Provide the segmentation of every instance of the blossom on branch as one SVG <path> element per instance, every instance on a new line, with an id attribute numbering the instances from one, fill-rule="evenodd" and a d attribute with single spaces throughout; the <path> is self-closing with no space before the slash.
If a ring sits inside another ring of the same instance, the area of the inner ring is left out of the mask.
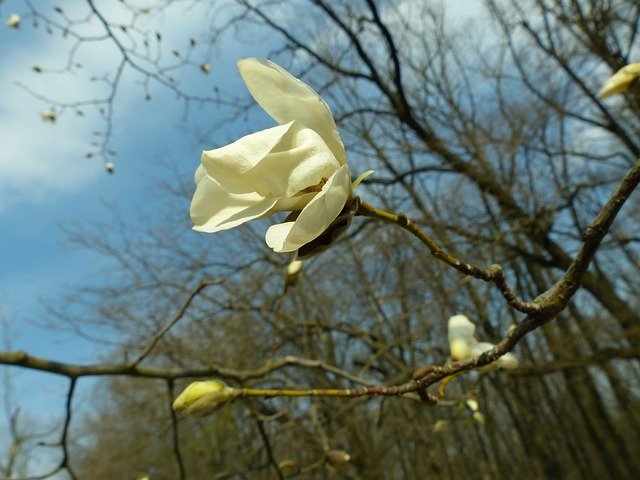
<path id="1" fill-rule="evenodd" d="M 450 318 L 448 322 L 448 338 L 451 357 L 453 361 L 462 361 L 477 357 L 486 352 L 492 349 L 494 345 L 488 342 L 478 342 L 474 335 L 476 326 L 464 315 L 455 315 Z M 518 364 L 517 358 L 509 352 L 499 358 L 494 362 L 484 367 L 483 370 L 488 370 L 500 368 L 510 369 L 517 368 Z"/>
<path id="2" fill-rule="evenodd" d="M 348 219 L 343 219 L 353 199 L 351 179 L 346 160 L 345 150 L 330 109 L 315 91 L 274 63 L 264 59 L 250 58 L 238 62 L 238 69 L 253 98 L 279 125 L 244 137 L 229 145 L 203 152 L 200 165 L 195 172 L 196 189 L 191 205 L 191 216 L 195 230 L 210 233 L 230 229 L 251 220 L 264 218 L 283 211 L 291 212 L 283 223 L 272 225 L 266 233 L 266 242 L 275 252 L 294 252 L 318 239 L 326 245 L 336 237 L 333 233 L 346 226 Z M 318 249 L 313 245 L 306 254 L 313 253 Z"/>

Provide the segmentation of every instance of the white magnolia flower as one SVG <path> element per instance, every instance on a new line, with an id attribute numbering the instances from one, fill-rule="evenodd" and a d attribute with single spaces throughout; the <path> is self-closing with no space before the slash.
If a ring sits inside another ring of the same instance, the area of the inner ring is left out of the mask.
<path id="1" fill-rule="evenodd" d="M 451 358 L 455 361 L 461 361 L 476 357 L 487 351 L 492 349 L 494 345 L 488 342 L 478 342 L 474 336 L 475 326 L 465 315 L 455 315 L 450 318 L 448 322 L 448 339 L 450 348 Z M 516 357 L 510 353 L 507 353 L 491 364 L 483 368 L 487 369 L 498 368 L 512 369 L 518 367 L 518 361 Z"/>
<path id="2" fill-rule="evenodd" d="M 605 83 L 598 94 L 598 98 L 604 98 L 618 93 L 622 93 L 628 91 L 634 81 L 640 77 L 640 63 L 634 63 L 625 66 L 619 70 L 605 82 Z"/>
<path id="3" fill-rule="evenodd" d="M 238 62 L 238 69 L 249 91 L 260 106 L 280 125 L 244 137 L 227 146 L 203 152 L 200 165 L 195 173 L 196 189 L 191 205 L 191 216 L 195 230 L 209 233 L 229 229 L 251 220 L 266 217 L 281 211 L 292 211 L 284 223 L 271 226 L 266 233 L 266 242 L 275 252 L 292 252 L 321 236 L 338 217 L 351 197 L 352 187 L 343 144 L 329 108 L 315 91 L 274 63 L 264 59 L 250 58 Z"/>
<path id="4" fill-rule="evenodd" d="M 6 26 L 10 28 L 18 29 L 20 26 L 21 21 L 21 17 L 17 14 L 16 13 L 12 13 L 9 17 L 6 22 Z"/>

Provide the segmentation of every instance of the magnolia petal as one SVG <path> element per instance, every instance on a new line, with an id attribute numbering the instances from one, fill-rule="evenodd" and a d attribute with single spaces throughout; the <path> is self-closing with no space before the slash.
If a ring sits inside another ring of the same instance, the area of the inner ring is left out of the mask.
<path id="1" fill-rule="evenodd" d="M 190 215 L 194 224 L 193 230 L 211 233 L 232 228 L 253 219 L 260 218 L 272 209 L 277 202 L 277 198 L 265 198 L 256 193 L 236 194 L 230 193 L 225 190 L 214 180 L 207 175 L 198 183 L 191 205 Z"/>
<path id="2" fill-rule="evenodd" d="M 300 194 L 292 197 L 288 197 L 279 199 L 276 203 L 272 209 L 272 213 L 283 211 L 300 211 L 313 199 L 317 192 L 312 193 Z"/>
<path id="3" fill-rule="evenodd" d="M 297 120 L 318 133 L 323 139 L 341 165 L 346 164 L 346 154 L 330 109 L 317 93 L 303 82 L 293 76 L 279 66 L 269 60 L 256 58 L 248 58 L 238 62 L 238 69 L 249 91 L 258 104 L 273 118 L 280 123 L 286 123 Z"/>
<path id="4" fill-rule="evenodd" d="M 250 182 L 244 174 L 253 168 L 269 154 L 286 134 L 294 123 L 290 123 L 271 128 L 247 135 L 228 145 L 215 149 L 203 152 L 201 158 L 202 165 L 207 174 L 218 182 L 227 191 L 237 193 L 243 193 L 255 191 Z"/>
<path id="5" fill-rule="evenodd" d="M 315 186 L 338 170 L 340 165 L 331 151 L 319 135 L 299 122 L 294 122 L 292 126 L 270 153 L 252 168 L 244 174 L 246 180 L 256 187 L 256 191 L 265 196 L 290 197 L 307 188 Z"/>
<path id="6" fill-rule="evenodd" d="M 217 149 L 202 152 L 202 165 L 207 174 L 218 182 L 227 192 L 239 193 L 256 192 L 265 197 L 290 197 L 305 189 L 316 185 L 336 171 L 340 165 L 319 135 L 299 122 L 290 123 L 245 136 L 231 144 Z"/>
<path id="7" fill-rule="evenodd" d="M 319 236 L 335 219 L 343 208 L 350 195 L 351 187 L 351 181 L 347 165 L 342 165 L 327 181 L 320 192 L 310 201 L 300 213 L 295 222 L 288 222 L 270 227 L 266 236 L 267 244 L 277 252 L 289 252 L 294 251 Z"/>
<path id="8" fill-rule="evenodd" d="M 205 167 L 201 164 L 199 164 L 195 172 L 194 177 L 195 182 L 196 186 L 199 184 L 206 175 Z"/>
<path id="9" fill-rule="evenodd" d="M 265 240 L 268 246 L 276 252 L 285 252 L 294 251 L 297 247 L 290 248 L 287 242 L 287 238 L 295 222 L 284 222 L 284 223 L 272 225 L 267 231 L 265 236 Z"/>
<path id="10" fill-rule="evenodd" d="M 624 66 L 606 81 L 597 96 L 598 98 L 602 99 L 615 94 L 627 91 L 633 81 L 640 77 L 640 63 L 635 63 Z"/>

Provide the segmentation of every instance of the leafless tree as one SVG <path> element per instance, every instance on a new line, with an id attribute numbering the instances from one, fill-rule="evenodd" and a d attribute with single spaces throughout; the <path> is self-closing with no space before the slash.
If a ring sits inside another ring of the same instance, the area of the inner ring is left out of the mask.
<path id="1" fill-rule="evenodd" d="M 73 478 L 111 478 L 144 474 L 152 478 L 326 478 L 334 474 L 349 478 L 519 478 L 633 478 L 640 469 L 638 341 L 639 269 L 637 198 L 632 195 L 640 179 L 640 97 L 632 94 L 604 101 L 595 96 L 604 79 L 639 56 L 640 7 L 633 0 L 489 0 L 483 23 L 454 27 L 437 3 L 424 0 L 403 2 L 306 0 L 301 2 L 232 0 L 209 5 L 225 15 L 210 25 L 209 44 L 216 46 L 231 33 L 277 35 L 282 44 L 272 56 L 326 97 L 340 126 L 353 171 L 377 170 L 366 180 L 352 227 L 330 249 L 308 260 L 296 285 L 283 289 L 282 273 L 290 259 L 272 255 L 251 225 L 225 235 L 226 245 L 182 230 L 191 188 L 176 179 L 166 222 L 135 232 L 126 224 L 71 228 L 72 241 L 110 256 L 117 267 L 108 284 L 81 287 L 64 303 L 81 309 L 52 308 L 54 325 L 88 335 L 100 325 L 119 343 L 94 365 L 66 365 L 19 352 L 0 352 L 0 362 L 68 377 L 67 409 L 59 440 L 62 459 L 52 473 L 64 470 Z M 90 17 L 101 21 L 105 33 L 98 39 L 117 45 L 122 55 L 121 67 L 105 80 L 114 85 L 125 67 L 191 101 L 211 101 L 227 107 L 228 119 L 240 116 L 246 103 L 234 97 L 202 97 L 181 91 L 155 54 L 163 36 L 136 26 L 143 11 L 130 5 L 131 25 L 110 25 L 93 2 L 86 0 Z M 311 394 L 304 400 L 270 394 L 242 399 L 206 419 L 176 417 L 169 404 L 188 378 L 217 378 L 238 389 L 339 391 L 339 398 Z M 490 352 L 468 361 L 447 363 L 446 317 L 465 311 L 478 322 L 480 336 L 497 344 Z M 72 417 L 75 386 L 85 377 L 101 377 L 95 392 L 95 410 Z M 516 347 L 522 365 L 511 373 L 477 371 Z M 60 23 L 27 2 L 32 16 L 51 28 L 66 29 L 81 45 L 92 39 L 74 35 L 76 24 L 69 18 Z M 181 54 L 175 67 L 203 67 Z M 104 153 L 111 142 L 108 107 Z M 112 106 L 113 98 L 91 104 Z M 81 108 L 81 102 L 59 106 Z"/>

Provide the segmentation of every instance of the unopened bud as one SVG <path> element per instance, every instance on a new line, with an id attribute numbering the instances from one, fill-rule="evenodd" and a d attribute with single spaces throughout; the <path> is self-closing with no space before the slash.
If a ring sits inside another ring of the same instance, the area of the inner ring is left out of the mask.
<path id="1" fill-rule="evenodd" d="M 172 406 L 175 412 L 184 411 L 189 414 L 193 414 L 206 415 L 214 412 L 222 408 L 229 402 L 237 397 L 240 392 L 233 388 L 228 387 L 222 382 L 214 380 L 208 381 L 200 381 L 190 384 L 174 401 Z"/>
<path id="2" fill-rule="evenodd" d="M 46 109 L 42 111 L 41 112 L 41 118 L 43 122 L 48 123 L 55 123 L 57 119 L 57 115 L 54 109 L 50 108 L 51 109 Z"/>
<path id="3" fill-rule="evenodd" d="M 448 429 L 451 425 L 451 421 L 449 420 L 439 420 L 434 424 L 433 428 L 433 432 L 436 433 L 440 433 Z"/>
<path id="4" fill-rule="evenodd" d="M 288 473 L 296 469 L 297 465 L 296 461 L 292 459 L 286 459 L 279 462 L 278 467 L 283 473 Z"/>
<path id="5" fill-rule="evenodd" d="M 478 411 L 476 411 L 473 413 L 473 417 L 474 421 L 475 421 L 482 426 L 485 426 L 486 422 L 485 415 Z"/>
<path id="6" fill-rule="evenodd" d="M 20 28 L 21 18 L 18 14 L 14 13 L 9 16 L 9 17 L 6 22 L 6 26 L 10 28 L 16 29 Z"/>
<path id="7" fill-rule="evenodd" d="M 295 285 L 299 277 L 302 267 L 302 261 L 298 260 L 292 260 L 288 265 L 286 269 L 284 281 L 284 285 L 285 291 L 291 286 Z"/>
<path id="8" fill-rule="evenodd" d="M 346 452 L 342 450 L 336 449 L 332 449 L 334 450 L 329 450 L 325 453 L 327 461 L 334 465 L 344 464 L 351 460 L 351 456 Z"/>

